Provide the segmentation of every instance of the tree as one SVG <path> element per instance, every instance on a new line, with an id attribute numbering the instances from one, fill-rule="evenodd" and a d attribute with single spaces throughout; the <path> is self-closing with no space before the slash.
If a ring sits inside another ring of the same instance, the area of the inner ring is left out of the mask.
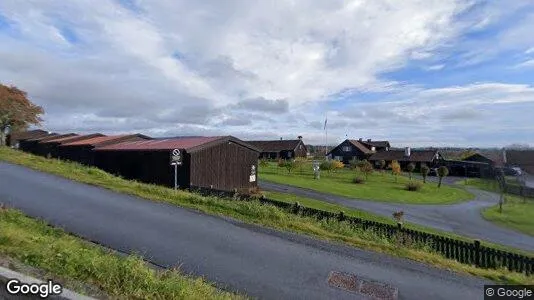
<path id="1" fill-rule="evenodd" d="M 349 161 L 349 165 L 350 169 L 354 169 L 358 168 L 359 164 L 360 161 L 356 158 L 353 158 L 353 159 Z"/>
<path id="2" fill-rule="evenodd" d="M 263 168 L 269 167 L 267 166 L 269 165 L 267 160 L 265 159 L 260 159 L 259 162 L 259 166 Z"/>
<path id="3" fill-rule="evenodd" d="M 292 173 L 291 172 L 296 166 L 297 165 L 294 160 L 287 160 L 284 165 L 285 167 L 288 171 L 288 173 Z"/>
<path id="4" fill-rule="evenodd" d="M 399 162 L 395 160 L 394 159 L 391 163 L 391 167 L 392 173 L 395 177 L 395 180 L 397 183 L 398 179 L 398 175 L 402 174 L 401 173 L 401 168 Z"/>
<path id="5" fill-rule="evenodd" d="M 425 164 L 424 163 L 421 167 L 420 172 L 421 170 L 421 174 L 423 178 L 423 183 L 426 183 L 426 179 L 428 175 L 430 172 L 430 168 Z"/>
<path id="6" fill-rule="evenodd" d="M 335 161 L 332 161 L 331 166 L 332 164 L 332 170 L 334 170 L 335 172 L 335 170 L 344 168 L 344 166 L 343 162 L 337 160 L 333 160 Z"/>
<path id="7" fill-rule="evenodd" d="M 0 146 L 5 144 L 5 130 L 9 127 L 14 131 L 25 130 L 30 125 L 39 125 L 42 120 L 40 117 L 44 112 L 42 108 L 32 103 L 27 97 L 27 93 L 13 86 L 7 86 L 0 83 Z"/>
<path id="8" fill-rule="evenodd" d="M 379 168 L 382 170 L 384 170 L 386 166 L 386 161 L 384 160 L 380 160 L 379 163 Z"/>
<path id="9" fill-rule="evenodd" d="M 373 167 L 371 163 L 367 161 L 366 161 L 360 166 L 360 170 L 365 176 L 367 181 L 368 178 L 368 175 L 372 174 L 373 171 Z"/>
<path id="10" fill-rule="evenodd" d="M 448 167 L 442 166 L 438 168 L 437 172 L 439 177 L 438 188 L 441 187 L 443 177 L 446 177 L 449 173 Z"/>
<path id="11" fill-rule="evenodd" d="M 407 170 L 409 173 L 409 178 L 411 181 L 412 177 L 412 173 L 415 169 L 415 164 L 411 163 L 410 162 L 407 166 Z"/>

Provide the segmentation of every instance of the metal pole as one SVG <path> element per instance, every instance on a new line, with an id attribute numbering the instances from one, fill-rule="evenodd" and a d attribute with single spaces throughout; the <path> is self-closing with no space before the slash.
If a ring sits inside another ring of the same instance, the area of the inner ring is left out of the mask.
<path id="1" fill-rule="evenodd" d="M 178 187 L 177 180 L 177 164 L 174 164 L 174 188 L 176 191 Z"/>

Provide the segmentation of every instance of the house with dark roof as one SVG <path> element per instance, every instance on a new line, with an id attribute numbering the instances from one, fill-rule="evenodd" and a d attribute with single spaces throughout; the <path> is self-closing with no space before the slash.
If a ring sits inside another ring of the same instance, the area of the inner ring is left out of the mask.
<path id="1" fill-rule="evenodd" d="M 139 134 L 132 134 L 128 135 L 115 135 L 107 136 L 103 135 L 74 141 L 65 142 L 58 146 L 57 155 L 63 159 L 73 161 L 87 165 L 94 165 L 94 153 L 92 150 L 95 148 L 127 141 L 149 140 L 151 138 L 147 136 Z"/>
<path id="2" fill-rule="evenodd" d="M 384 151 L 378 152 L 369 157 L 369 161 L 375 165 L 375 166 L 379 166 L 380 161 L 384 160 L 388 166 L 395 160 L 401 165 L 401 168 L 405 169 L 408 164 L 411 163 L 415 164 L 417 170 L 424 164 L 430 167 L 434 167 L 438 165 L 444 159 L 437 150 L 413 150 L 409 147 L 407 147 L 403 150 L 394 150 Z"/>
<path id="3" fill-rule="evenodd" d="M 464 158 L 463 161 L 475 162 L 486 163 L 492 166 L 493 167 L 498 167 L 503 166 L 503 158 L 502 153 L 501 153 L 497 151 L 495 152 L 477 152 L 470 155 Z"/>
<path id="4" fill-rule="evenodd" d="M 173 187 L 176 173 L 177 185 L 181 188 L 199 187 L 230 191 L 236 189 L 241 192 L 248 192 L 253 188 L 257 187 L 257 167 L 260 150 L 248 143 L 231 136 L 221 136 L 217 137 L 190 137 L 129 141 L 96 147 L 93 151 L 95 155 L 95 165 L 108 172 L 130 179 Z"/>
<path id="5" fill-rule="evenodd" d="M 259 149 L 260 149 L 260 159 L 290 159 L 298 157 L 307 157 L 308 150 L 301 137 L 299 139 L 295 140 L 275 140 L 253 141 L 245 141 L 249 144 Z"/>
<path id="6" fill-rule="evenodd" d="M 361 138 L 357 140 L 352 139 L 348 139 L 344 141 L 337 146 L 332 149 L 326 154 L 329 159 L 333 159 L 341 161 L 345 164 L 348 164 L 351 160 L 355 159 L 360 160 L 368 159 L 375 153 L 383 151 L 389 151 L 390 145 L 388 141 L 374 141 L 370 139 L 364 140 Z"/>

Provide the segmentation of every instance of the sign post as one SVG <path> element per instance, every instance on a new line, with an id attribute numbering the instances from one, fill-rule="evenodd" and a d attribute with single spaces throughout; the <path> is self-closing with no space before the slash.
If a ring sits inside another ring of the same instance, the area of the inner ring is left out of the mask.
<path id="1" fill-rule="evenodd" d="M 174 189 L 177 190 L 178 188 L 178 175 L 177 168 L 182 165 L 182 157 L 181 152 L 179 149 L 175 149 L 171 151 L 170 163 L 173 167 L 174 165 Z"/>

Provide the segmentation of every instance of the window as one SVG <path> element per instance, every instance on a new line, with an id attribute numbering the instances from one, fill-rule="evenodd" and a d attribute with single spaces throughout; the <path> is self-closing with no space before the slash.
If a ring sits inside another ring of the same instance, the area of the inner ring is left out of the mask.
<path id="1" fill-rule="evenodd" d="M 349 146 L 343 146 L 342 149 L 342 151 L 346 152 L 350 152 L 351 151 L 351 147 Z"/>
<path id="2" fill-rule="evenodd" d="M 372 151 L 376 151 L 376 147 L 373 146 L 371 149 Z"/>
<path id="3" fill-rule="evenodd" d="M 302 150 L 302 145 L 299 145 L 299 150 Z"/>
<path id="4" fill-rule="evenodd" d="M 335 156 L 335 160 L 341 161 L 342 159 L 342 157 L 340 156 Z"/>

